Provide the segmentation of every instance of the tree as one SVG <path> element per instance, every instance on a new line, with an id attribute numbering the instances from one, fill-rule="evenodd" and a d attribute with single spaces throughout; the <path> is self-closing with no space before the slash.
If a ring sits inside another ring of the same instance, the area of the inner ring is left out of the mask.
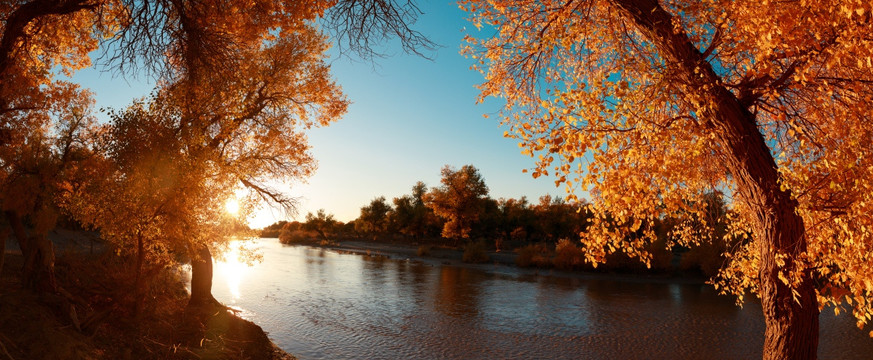
<path id="1" fill-rule="evenodd" d="M 308 213 L 306 216 L 306 222 L 303 227 L 307 230 L 316 231 L 323 240 L 327 240 L 326 232 L 331 232 L 339 224 L 334 218 L 333 214 L 327 214 L 324 209 L 319 209 L 316 214 Z"/>
<path id="2" fill-rule="evenodd" d="M 136 73 L 143 65 L 148 73 L 157 76 L 162 84 L 171 84 L 177 94 L 186 93 L 189 106 L 179 129 L 188 140 L 200 136 L 212 141 L 204 147 L 222 151 L 239 124 L 216 124 L 209 121 L 225 120 L 229 117 L 210 117 L 209 108 L 228 98 L 228 93 L 220 91 L 224 75 L 233 74 L 236 69 L 254 69 L 265 64 L 283 65 L 266 61 L 246 62 L 244 57 L 263 46 L 271 49 L 264 52 L 265 58 L 286 61 L 290 59 L 273 56 L 283 52 L 283 40 L 318 37 L 321 44 L 326 40 L 310 28 L 319 17 L 329 17 L 326 28 L 353 44 L 350 48 L 368 58 L 379 54 L 369 48 L 370 41 L 377 43 L 392 37 L 397 37 L 410 53 L 435 46 L 410 26 L 420 13 L 412 1 L 404 5 L 379 0 L 300 3 L 296 1 L 278 2 L 264 0 L 242 3 L 230 1 L 217 5 L 210 1 L 174 1 L 162 2 L 114 0 L 32 0 L 14 2 L 0 6 L 0 17 L 3 21 L 0 39 L 0 157 L 2 184 L 15 180 L 12 174 L 22 172 L 14 158 L 41 129 L 50 128 L 54 119 L 49 112 L 53 105 L 69 102 L 68 82 L 53 80 L 58 73 L 68 74 L 91 64 L 89 54 L 103 43 L 105 63 L 122 74 Z M 28 246 L 28 236 L 22 227 L 11 226 L 23 249 L 36 249 L 43 260 L 37 272 L 52 274 L 53 258 L 51 244 L 37 236 L 33 247 Z M 235 108 L 261 114 L 262 110 L 278 110 L 273 101 L 300 101 L 299 111 L 315 99 L 303 97 L 290 99 L 256 98 L 248 109 Z M 264 199 L 290 204 L 283 194 L 243 176 L 241 180 Z M 334 106 L 321 108 L 326 119 L 335 117 L 345 109 L 344 101 L 337 101 Z M 322 83 L 313 88 L 299 89 L 298 96 L 312 90 L 313 95 L 322 96 L 328 93 L 317 89 L 335 89 L 331 83 Z M 311 48 L 306 51 L 292 53 L 305 57 L 322 57 L 323 48 Z M 301 154 L 294 149 L 302 135 L 295 131 L 296 141 L 280 143 L 292 154 Z M 43 209 L 51 209 L 50 196 L 42 194 Z M 267 117 L 249 118 L 238 113 L 235 120 L 257 121 Z M 274 171 L 275 165 L 266 160 L 258 164 Z M 23 214 L 8 213 L 12 222 Z M 238 9 L 245 7 L 247 16 L 239 16 Z M 299 84 L 294 78 L 287 78 L 282 81 Z M 248 83 L 257 91 L 262 84 Z M 226 133 L 210 133 L 219 128 Z M 238 82 L 243 77 L 230 76 Z M 10 188 L 4 187 L 1 192 L 8 193 Z"/>
<path id="3" fill-rule="evenodd" d="M 534 229 L 534 214 L 526 197 L 522 197 L 519 199 L 500 199 L 499 204 L 502 220 L 503 237 L 518 242 L 523 242 L 527 241 L 530 234 Z"/>
<path id="4" fill-rule="evenodd" d="M 431 210 L 425 206 L 423 199 L 427 191 L 427 187 L 423 182 L 419 181 L 412 187 L 412 194 L 393 199 L 394 208 L 392 221 L 400 233 L 417 238 L 426 235 L 428 232 L 431 218 L 433 215 Z"/>
<path id="5" fill-rule="evenodd" d="M 572 239 L 578 237 L 587 227 L 588 220 L 591 216 L 588 212 L 583 210 L 586 208 L 584 204 L 571 204 L 567 203 L 560 197 L 553 197 L 549 195 L 544 195 L 539 198 L 539 204 L 533 206 L 534 216 L 537 230 L 541 233 L 542 237 L 553 242 L 556 242 L 561 239 Z"/>
<path id="6" fill-rule="evenodd" d="M 579 0 L 562 2 L 465 0 L 461 3 L 477 26 L 494 27 L 495 38 L 471 41 L 465 53 L 475 56 L 486 77 L 481 96 L 504 96 L 507 106 L 501 116 L 528 156 L 539 156 L 532 176 L 552 174 L 572 192 L 589 190 L 597 217 L 583 239 L 589 260 L 598 261 L 617 249 L 629 249 L 644 260 L 649 257 L 642 249 L 656 238 L 654 229 L 643 229 L 647 235 L 627 242 L 624 235 L 665 214 L 680 217 L 705 211 L 701 195 L 716 190 L 724 191 L 732 201 L 732 234 L 751 234 L 753 238 L 735 251 L 715 282 L 719 288 L 741 296 L 748 289 L 760 296 L 767 325 L 763 358 L 816 358 L 819 306 L 843 301 L 827 289 L 846 288 L 860 325 L 871 317 L 871 244 L 870 191 L 871 183 L 870 101 L 873 96 L 871 26 L 872 3 L 860 1 L 788 4 L 778 2 L 734 1 Z M 614 217 L 618 226 L 604 226 L 604 213 Z"/>
<path id="7" fill-rule="evenodd" d="M 63 90 L 65 102 L 52 103 L 45 113 L 38 112 L 29 115 L 39 118 L 37 127 L 26 132 L 18 132 L 20 144 L 3 148 L 2 162 L 4 166 L 0 176 L 3 180 L 0 189 L 0 202 L 9 226 L 18 241 L 25 259 L 22 279 L 24 284 L 34 290 L 55 293 L 59 291 L 54 275 L 54 251 L 47 235 L 55 226 L 59 211 L 54 200 L 64 191 L 66 184 L 82 166 L 88 166 L 91 155 L 88 147 L 91 140 L 89 134 L 93 129 L 94 119 L 90 114 L 92 104 L 89 93 L 67 83 Z M 24 225 L 31 224 L 30 232 Z M 52 116 L 51 121 L 42 116 Z"/>
<path id="8" fill-rule="evenodd" d="M 357 231 L 369 233 L 383 233 L 387 231 L 390 223 L 390 216 L 393 211 L 390 205 L 386 201 L 383 195 L 372 200 L 370 204 L 361 208 L 359 217 L 355 223 L 355 227 Z"/>
<path id="9" fill-rule="evenodd" d="M 280 232 L 286 224 L 290 222 L 283 220 L 274 223 L 260 230 L 260 237 L 265 238 L 278 238 Z"/>
<path id="10" fill-rule="evenodd" d="M 114 114 L 104 149 L 110 163 L 110 172 L 102 176 L 110 184 L 88 188 L 72 197 L 68 209 L 84 222 L 93 225 L 120 248 L 134 243 L 138 264 L 145 260 L 160 264 L 160 254 L 184 254 L 192 260 L 192 305 L 211 305 L 216 303 L 211 294 L 212 260 L 210 247 L 221 247 L 229 239 L 232 222 L 222 215 L 225 201 L 241 188 L 248 190 L 247 202 L 268 201 L 290 208 L 294 200 L 265 185 L 266 181 L 295 179 L 308 176 L 315 167 L 302 130 L 309 127 L 329 124 L 344 113 L 347 103 L 339 88 L 331 79 L 325 62 L 326 40 L 313 26 L 302 24 L 293 33 L 267 42 L 238 40 L 226 65 L 209 68 L 183 63 L 178 77 L 159 88 L 151 98 Z M 141 264 L 137 266 L 136 288 L 140 289 Z M 115 189 L 107 194 L 105 188 Z"/>
<path id="11" fill-rule="evenodd" d="M 214 241 L 227 238 L 233 230 L 235 223 L 224 211 L 224 199 L 230 197 L 234 189 L 232 180 L 209 175 L 216 170 L 214 162 L 187 152 L 185 143 L 178 138 L 173 118 L 162 111 L 167 109 L 158 104 L 148 107 L 140 102 L 113 115 L 113 121 L 105 127 L 102 142 L 96 147 L 101 151 L 102 161 L 90 167 L 88 175 L 79 177 L 68 188 L 61 201 L 62 208 L 87 226 L 99 229 L 102 237 L 114 247 L 117 253 L 133 257 L 131 291 L 127 292 L 133 299 L 133 312 L 138 315 L 149 279 L 145 274 L 170 265 L 176 261 L 176 254 L 192 258 L 192 302 L 214 303 L 214 299 L 197 290 L 207 284 L 211 286 L 211 253 L 206 245 Z"/>
<path id="12" fill-rule="evenodd" d="M 0 17 L 3 21 L 0 36 L 0 187 L 0 201 L 7 220 L 25 256 L 25 269 L 22 280 L 32 288 L 52 292 L 58 290 L 54 280 L 54 251 L 45 234 L 53 228 L 57 210 L 52 201 L 66 166 L 76 159 L 70 156 L 78 147 L 74 140 L 69 147 L 56 147 L 61 138 L 75 139 L 90 114 L 80 111 L 90 104 L 90 94 L 69 82 L 54 79 L 57 73 L 68 73 L 89 65 L 87 53 L 96 49 L 103 30 L 116 24 L 110 16 L 101 26 L 92 26 L 99 7 L 87 1 L 69 0 L 6 4 L 0 7 Z M 30 235 L 23 224 L 28 222 L 36 225 Z M 58 156 L 65 151 L 64 158 Z"/>
<path id="13" fill-rule="evenodd" d="M 436 215 L 446 220 L 442 232 L 443 237 L 455 239 L 465 239 L 469 237 L 472 225 L 478 221 L 484 205 L 483 200 L 488 194 L 488 188 L 477 169 L 471 165 L 464 165 L 459 171 L 447 165 L 442 170 L 441 186 L 433 189 L 424 196 L 425 205 L 433 210 Z"/>

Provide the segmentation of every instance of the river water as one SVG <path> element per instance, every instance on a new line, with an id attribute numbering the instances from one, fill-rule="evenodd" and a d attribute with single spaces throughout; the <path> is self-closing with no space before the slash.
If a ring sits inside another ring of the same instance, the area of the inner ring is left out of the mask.
<path id="1" fill-rule="evenodd" d="M 736 307 L 732 297 L 718 296 L 710 286 L 677 281 L 544 273 L 503 266 L 457 266 L 431 262 L 342 253 L 303 246 L 284 246 L 275 239 L 262 239 L 253 243 L 263 257 L 263 262 L 250 267 L 237 261 L 234 252 L 216 264 L 213 293 L 221 302 L 242 310 L 241 315 L 261 326 L 278 346 L 303 359 L 760 359 L 764 328 L 760 305 L 749 302 L 742 308 Z M 826 310 L 821 316 L 822 325 L 819 356 L 823 359 L 870 359 L 873 355 L 873 340 L 856 328 L 850 315 Z"/>

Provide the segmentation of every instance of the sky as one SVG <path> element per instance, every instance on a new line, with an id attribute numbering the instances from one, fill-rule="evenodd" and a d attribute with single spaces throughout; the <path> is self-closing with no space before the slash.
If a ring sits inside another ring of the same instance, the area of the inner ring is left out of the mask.
<path id="1" fill-rule="evenodd" d="M 345 223 L 358 218 L 361 208 L 377 197 L 384 196 L 388 201 L 409 193 L 418 180 L 431 187 L 439 186 L 441 168 L 447 164 L 456 168 L 469 164 L 478 168 L 488 187 L 492 198 L 519 198 L 526 195 L 532 202 L 543 195 L 563 196 L 563 188 L 556 188 L 553 179 L 546 177 L 534 179 L 522 169 L 534 167 L 534 159 L 521 154 L 516 140 L 502 137 L 509 127 L 501 127 L 496 117 L 484 118 L 483 114 L 496 115 L 501 105 L 501 100 L 491 99 L 476 105 L 478 90 L 474 87 L 483 81 L 482 74 L 469 69 L 474 61 L 459 54 L 465 31 L 476 31 L 453 0 L 418 1 L 422 13 L 414 27 L 442 47 L 427 59 L 402 52 L 397 43 L 391 43 L 379 49 L 388 56 L 369 62 L 353 57 L 332 57 L 331 62 L 332 73 L 351 102 L 346 115 L 328 127 L 309 129 L 308 134 L 312 154 L 318 162 L 317 171 L 309 179 L 282 185 L 278 188 L 299 199 L 297 218 L 285 218 L 282 212 L 264 208 L 249 221 L 252 228 L 260 228 L 280 220 L 304 220 L 307 213 L 323 209 Z M 94 92 L 98 108 L 120 108 L 152 91 L 152 83 L 143 77 L 120 78 L 98 68 L 80 70 L 73 79 Z"/>

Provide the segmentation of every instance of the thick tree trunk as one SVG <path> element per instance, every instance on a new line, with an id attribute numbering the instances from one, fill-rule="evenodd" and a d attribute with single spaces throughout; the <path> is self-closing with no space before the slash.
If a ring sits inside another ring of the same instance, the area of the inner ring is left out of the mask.
<path id="1" fill-rule="evenodd" d="M 12 211 L 7 211 L 6 215 L 13 232 L 19 243 L 25 262 L 22 277 L 22 281 L 25 286 L 39 292 L 48 292 L 55 293 L 58 289 L 55 277 L 54 270 L 55 257 L 52 244 L 46 234 L 36 234 L 32 236 L 28 236 L 24 227 L 18 214 Z"/>
<path id="2" fill-rule="evenodd" d="M 213 276 L 213 266 L 211 254 L 207 245 L 201 245 L 196 251 L 195 256 L 193 256 L 191 261 L 192 267 L 191 290 L 191 297 L 189 301 L 189 306 L 210 306 L 220 304 L 214 298 L 211 292 Z"/>
<path id="3" fill-rule="evenodd" d="M 16 239 L 19 243 L 19 247 L 23 255 L 24 254 L 28 253 L 29 248 L 30 244 L 27 233 L 23 225 L 20 220 L 18 214 L 13 211 L 6 211 L 5 214 L 13 233 Z"/>
<path id="4" fill-rule="evenodd" d="M 756 212 L 754 235 L 759 243 L 761 262 L 759 273 L 759 291 L 766 323 L 764 359 L 815 359 L 817 355 L 818 335 L 818 308 L 810 272 L 796 261 L 807 249 L 803 220 L 795 212 L 798 204 L 789 192 L 780 189 L 777 166 L 757 125 L 755 117 L 730 91 L 720 84 L 719 78 L 702 54 L 691 42 L 685 32 L 675 31 L 670 14 L 665 11 L 656 0 L 613 0 L 614 4 L 653 42 L 666 61 L 690 90 L 685 99 L 691 103 L 705 104 L 697 112 L 707 129 L 715 134 L 726 162 L 726 170 L 733 175 L 737 183 L 738 197 Z M 792 288 L 779 280 L 780 271 L 788 277 L 792 271 L 799 272 L 801 281 Z M 780 267 L 777 263 L 777 254 L 784 255 L 784 265 Z"/>
<path id="5" fill-rule="evenodd" d="M 32 247 L 31 253 L 27 255 L 25 260 L 24 277 L 25 284 L 29 287 L 39 292 L 57 293 L 58 287 L 54 272 L 55 256 L 53 249 L 53 245 L 46 234 L 37 234 L 31 237 Z"/>

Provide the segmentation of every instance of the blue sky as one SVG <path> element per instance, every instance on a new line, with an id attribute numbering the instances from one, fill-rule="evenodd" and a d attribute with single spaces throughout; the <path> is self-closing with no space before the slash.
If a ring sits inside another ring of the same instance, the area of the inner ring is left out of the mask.
<path id="1" fill-rule="evenodd" d="M 452 1 L 418 1 L 423 13 L 415 27 L 442 46 L 431 60 L 403 53 L 394 43 L 382 49 L 389 57 L 376 59 L 375 63 L 345 58 L 333 59 L 331 65 L 334 76 L 352 102 L 345 117 L 328 127 L 313 129 L 308 132 L 312 153 L 319 163 L 317 172 L 304 182 L 285 184 L 280 187 L 300 200 L 298 219 L 302 221 L 306 214 L 322 208 L 342 221 L 354 220 L 361 208 L 380 195 L 389 200 L 411 192 L 411 187 L 419 180 L 431 187 L 439 185 L 440 169 L 447 164 L 458 168 L 470 163 L 480 170 L 493 198 L 526 196 L 533 201 L 543 194 L 563 195 L 563 188 L 555 188 L 552 178 L 533 179 L 521 169 L 533 167 L 533 159 L 520 154 L 516 141 L 501 136 L 508 128 L 500 127 L 496 117 L 483 118 L 483 114 L 495 114 L 501 105 L 497 99 L 491 99 L 482 104 L 474 104 L 479 91 L 474 86 L 482 81 L 482 74 L 468 69 L 473 61 L 458 54 L 465 28 L 476 31 L 465 19 L 466 14 Z M 76 73 L 74 80 L 95 91 L 98 107 L 123 107 L 134 98 L 149 94 L 152 86 L 144 79 L 121 79 L 91 68 Z M 253 227 L 261 227 L 283 218 L 281 212 L 264 209 L 250 222 Z"/>

